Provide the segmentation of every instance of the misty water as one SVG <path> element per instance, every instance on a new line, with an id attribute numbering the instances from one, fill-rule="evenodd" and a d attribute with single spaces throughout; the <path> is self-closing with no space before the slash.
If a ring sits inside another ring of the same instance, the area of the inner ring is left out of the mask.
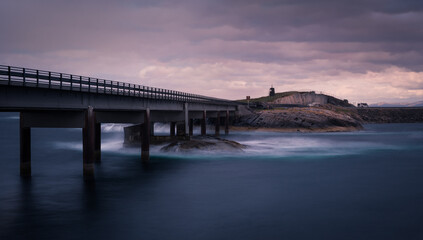
<path id="1" fill-rule="evenodd" d="M 150 165 L 146 168 L 140 163 L 140 149 L 123 149 L 123 125 L 102 124 L 102 162 L 95 167 L 95 182 L 84 182 L 82 175 L 82 129 L 32 129 L 32 176 L 29 181 L 19 178 L 19 119 L 16 113 L 0 113 L 0 239 L 385 239 L 423 239 L 423 124 L 394 124 L 366 125 L 364 131 L 343 133 L 297 133 L 233 132 L 225 138 L 237 141 L 248 146 L 243 153 L 221 152 L 160 153 L 160 146 L 152 147 Z M 166 134 L 169 126 L 156 124 L 156 134 Z"/>

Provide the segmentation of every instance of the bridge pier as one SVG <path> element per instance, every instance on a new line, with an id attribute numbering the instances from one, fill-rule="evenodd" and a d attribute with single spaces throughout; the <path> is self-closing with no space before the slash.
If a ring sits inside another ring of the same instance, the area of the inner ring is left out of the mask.
<path id="1" fill-rule="evenodd" d="M 20 114 L 20 176 L 25 177 L 30 177 L 31 175 L 31 129 L 28 127 L 24 127 L 24 117 L 22 111 Z"/>
<path id="2" fill-rule="evenodd" d="M 94 148 L 95 154 L 95 161 L 96 163 L 100 163 L 101 161 L 101 123 L 95 123 L 95 144 Z"/>
<path id="3" fill-rule="evenodd" d="M 150 114 L 150 110 L 151 109 L 147 108 L 144 115 L 144 122 L 142 126 L 142 133 L 141 152 L 141 159 L 143 164 L 147 164 L 149 162 L 150 156 L 149 152 L 150 148 L 150 136 L 151 132 Z"/>
<path id="4" fill-rule="evenodd" d="M 175 137 L 175 130 L 176 122 L 171 122 L 170 125 L 170 135 L 171 137 Z"/>
<path id="5" fill-rule="evenodd" d="M 186 132 L 185 123 L 177 123 L 176 126 L 177 130 L 177 134 L 178 138 L 180 136 L 186 136 Z"/>
<path id="6" fill-rule="evenodd" d="M 204 136 L 206 135 L 206 110 L 203 111 L 203 116 L 201 120 L 201 135 Z"/>
<path id="7" fill-rule="evenodd" d="M 184 116 L 185 114 L 184 119 L 184 136 L 188 136 L 189 134 L 189 117 L 188 104 L 189 103 L 185 102 L 184 107 Z"/>
<path id="8" fill-rule="evenodd" d="M 189 119 L 189 136 L 193 136 L 193 119 L 191 119 L 193 118 Z"/>
<path id="9" fill-rule="evenodd" d="M 225 122 L 225 135 L 228 135 L 229 133 L 229 110 L 226 111 Z"/>
<path id="10" fill-rule="evenodd" d="M 95 141 L 96 143 L 95 130 L 96 126 L 95 122 L 95 118 L 93 109 L 90 105 L 85 112 L 85 121 L 83 129 L 83 176 L 86 178 L 90 178 L 94 177 L 94 162 L 96 158 L 95 155 Z"/>
<path id="11" fill-rule="evenodd" d="M 220 113 L 221 112 L 217 111 L 217 114 L 215 126 L 215 136 L 220 136 Z"/>

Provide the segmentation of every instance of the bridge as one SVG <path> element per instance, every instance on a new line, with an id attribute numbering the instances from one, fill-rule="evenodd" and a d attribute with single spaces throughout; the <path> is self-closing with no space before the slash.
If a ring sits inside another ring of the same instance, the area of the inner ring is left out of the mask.
<path id="1" fill-rule="evenodd" d="M 170 135 L 175 137 L 175 125 L 183 135 L 188 136 L 193 135 L 193 119 L 201 119 L 201 134 L 206 136 L 206 118 L 215 118 L 215 136 L 220 134 L 221 117 L 224 117 L 225 133 L 229 132 L 229 118 L 234 116 L 238 104 L 232 101 L 177 91 L 90 77 L 33 69 L 0 65 L 0 111 L 7 112 L 20 112 L 20 175 L 24 177 L 31 176 L 31 128 L 82 128 L 83 142 L 83 177 L 94 177 L 94 162 L 101 162 L 101 123 L 122 123 L 141 124 L 141 159 L 143 163 L 148 163 L 150 156 L 150 138 L 155 130 L 151 127 L 153 122 L 171 122 Z"/>

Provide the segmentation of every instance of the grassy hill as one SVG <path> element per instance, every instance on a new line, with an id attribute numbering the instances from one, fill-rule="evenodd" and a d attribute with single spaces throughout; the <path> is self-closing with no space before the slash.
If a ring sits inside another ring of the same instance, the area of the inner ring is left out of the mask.
<path id="1" fill-rule="evenodd" d="M 297 91 L 288 91 L 290 92 L 275 93 L 275 96 L 269 97 L 271 96 L 265 96 L 257 98 L 252 98 L 251 97 L 250 102 L 270 102 L 276 100 L 276 99 L 284 97 L 289 96 L 296 93 L 301 93 Z M 247 100 L 245 99 L 241 100 L 238 100 L 236 101 L 243 102 L 247 103 Z"/>

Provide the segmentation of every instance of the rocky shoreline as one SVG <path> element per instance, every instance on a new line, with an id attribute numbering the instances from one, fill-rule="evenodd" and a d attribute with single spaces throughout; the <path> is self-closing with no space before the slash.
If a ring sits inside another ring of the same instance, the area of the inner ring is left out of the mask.
<path id="1" fill-rule="evenodd" d="M 351 131 L 355 131 L 363 129 L 359 116 L 352 112 L 346 111 L 342 108 L 328 105 L 326 106 L 298 108 L 288 108 L 276 109 L 253 111 L 245 109 L 234 124 L 233 130 L 256 130 L 267 131 L 290 132 L 330 132 Z"/>
<path id="2" fill-rule="evenodd" d="M 336 106 L 331 104 L 326 104 L 312 107 L 297 107 L 272 109 L 254 110 L 249 109 L 245 106 L 241 106 L 239 117 L 232 128 L 234 130 L 254 130 L 284 132 L 333 132 L 356 131 L 363 129 L 363 124 L 374 123 L 412 123 L 423 122 L 423 108 L 361 108 Z"/>
<path id="3" fill-rule="evenodd" d="M 246 146 L 234 141 L 229 140 L 216 137 L 208 136 L 196 136 L 189 139 L 176 139 L 171 141 L 166 145 L 159 150 L 165 152 L 187 152 L 193 150 L 212 151 L 235 152 L 243 152 Z"/>

